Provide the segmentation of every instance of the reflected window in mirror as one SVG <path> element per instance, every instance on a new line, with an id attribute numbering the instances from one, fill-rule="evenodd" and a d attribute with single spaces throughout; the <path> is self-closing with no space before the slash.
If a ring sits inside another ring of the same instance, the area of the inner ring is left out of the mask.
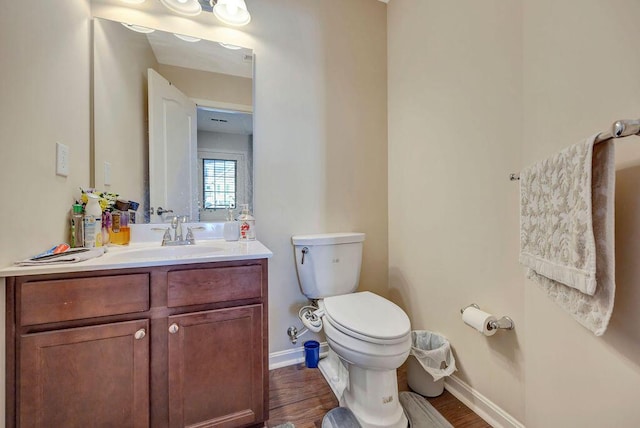
<path id="1" fill-rule="evenodd" d="M 202 199 L 204 203 L 204 209 L 224 209 L 235 208 L 236 204 L 236 194 L 237 190 L 236 183 L 236 173 L 237 161 L 225 159 L 203 159 L 203 178 L 204 186 L 202 190 Z"/>

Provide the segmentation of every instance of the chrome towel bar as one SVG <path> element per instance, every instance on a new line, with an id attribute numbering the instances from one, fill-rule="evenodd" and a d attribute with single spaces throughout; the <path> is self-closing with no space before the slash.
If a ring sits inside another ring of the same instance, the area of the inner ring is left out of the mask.
<path id="1" fill-rule="evenodd" d="M 640 120 L 619 120 L 614 122 L 610 130 L 599 134 L 596 138 L 595 143 L 596 144 L 613 139 L 625 137 L 633 135 L 640 135 Z M 515 181 L 520 180 L 519 173 L 509 173 L 509 181 Z"/>

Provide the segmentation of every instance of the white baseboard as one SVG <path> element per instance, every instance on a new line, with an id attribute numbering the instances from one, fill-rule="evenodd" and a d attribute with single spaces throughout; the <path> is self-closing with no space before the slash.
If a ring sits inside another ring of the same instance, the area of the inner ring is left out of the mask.
<path id="1" fill-rule="evenodd" d="M 454 375 L 445 378 L 445 388 L 459 400 L 477 414 L 494 428 L 526 428 L 523 424 L 494 403 Z"/>
<path id="2" fill-rule="evenodd" d="M 269 354 L 269 370 L 280 368 L 304 362 L 304 345 L 299 347 L 283 351 L 274 352 Z M 320 344 L 320 357 L 324 357 L 328 352 L 328 345 L 325 341 Z"/>

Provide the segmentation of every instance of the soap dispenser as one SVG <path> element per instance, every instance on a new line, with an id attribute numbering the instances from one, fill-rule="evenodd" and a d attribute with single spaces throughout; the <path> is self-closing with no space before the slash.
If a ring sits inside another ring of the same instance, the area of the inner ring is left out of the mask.
<path id="1" fill-rule="evenodd" d="M 256 239 L 255 230 L 255 218 L 251 215 L 249 211 L 248 204 L 242 204 L 242 211 L 238 219 L 240 224 L 240 241 L 251 241 Z"/>
<path id="2" fill-rule="evenodd" d="M 88 201 L 85 208 L 84 225 L 84 246 L 88 248 L 98 247 L 102 247 L 102 210 L 99 204 L 99 196 L 92 193 L 87 193 Z"/>

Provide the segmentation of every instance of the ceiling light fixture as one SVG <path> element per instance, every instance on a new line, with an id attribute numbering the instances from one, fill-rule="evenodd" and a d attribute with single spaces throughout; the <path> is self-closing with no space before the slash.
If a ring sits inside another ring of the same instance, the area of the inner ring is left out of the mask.
<path id="1" fill-rule="evenodd" d="M 152 33 L 156 30 L 154 29 L 153 29 L 145 27 L 132 24 L 125 23 L 121 23 L 122 25 L 131 30 L 136 32 L 141 33 L 147 34 Z"/>
<path id="2" fill-rule="evenodd" d="M 199 38 L 194 37 L 180 34 L 174 33 L 174 36 L 184 41 L 193 43 L 201 41 L 201 39 Z"/>
<path id="3" fill-rule="evenodd" d="M 213 12 L 216 17 L 224 23 L 235 26 L 243 26 L 249 23 L 251 19 L 251 15 L 248 11 L 246 4 L 244 0 L 210 0 L 210 3 L 213 7 Z"/>
<path id="4" fill-rule="evenodd" d="M 198 0 L 160 0 L 161 3 L 170 10 L 175 13 L 187 16 L 197 16 L 202 12 L 202 8 Z"/>

